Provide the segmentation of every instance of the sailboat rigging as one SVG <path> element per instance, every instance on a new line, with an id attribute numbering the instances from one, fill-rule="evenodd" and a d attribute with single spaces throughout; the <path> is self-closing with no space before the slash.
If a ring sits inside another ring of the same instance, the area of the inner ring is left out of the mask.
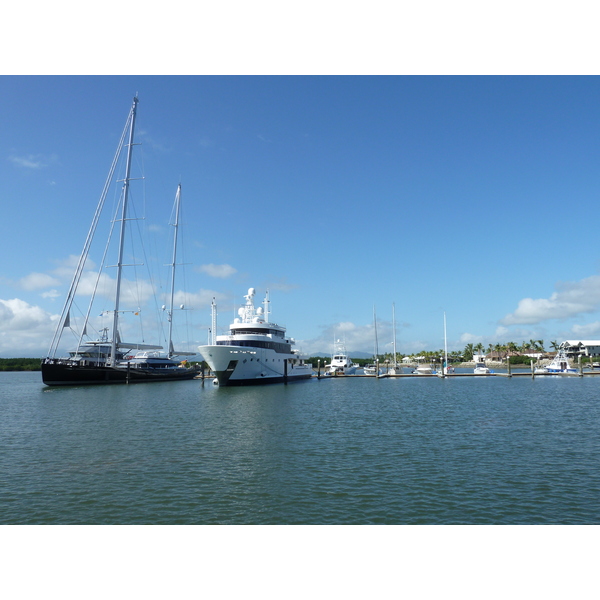
<path id="1" fill-rule="evenodd" d="M 393 338 L 393 360 L 391 369 L 387 372 L 391 375 L 398 375 L 403 373 L 402 367 L 398 365 L 397 358 L 396 332 L 395 305 L 393 302 L 392 307 L 392 316 Z"/>
<path id="2" fill-rule="evenodd" d="M 375 306 L 373 308 L 374 338 L 374 362 L 371 364 L 367 364 L 363 369 L 364 375 L 379 375 L 378 348 L 377 325 Z"/>
<path id="3" fill-rule="evenodd" d="M 195 369 L 173 360 L 174 354 L 172 345 L 172 323 L 178 219 L 181 191 L 180 185 L 176 197 L 176 223 L 174 239 L 169 317 L 169 344 L 166 357 L 161 355 L 162 346 L 139 343 L 126 343 L 121 340 L 120 331 L 121 297 L 122 293 L 126 223 L 128 219 L 128 202 L 136 116 L 138 101 L 137 96 L 133 101 L 123 132 L 77 265 L 47 357 L 42 360 L 42 380 L 47 385 L 54 386 L 161 381 L 192 379 L 197 373 Z M 91 309 L 98 284 L 97 280 L 76 350 L 70 352 L 68 358 L 55 358 L 63 331 L 71 326 L 71 310 L 90 250 L 91 245 L 119 159 L 124 148 L 126 148 L 126 164 L 119 206 L 120 217 L 114 221 L 120 222 L 116 277 L 111 327 L 103 327 L 97 340 L 85 341 Z"/>

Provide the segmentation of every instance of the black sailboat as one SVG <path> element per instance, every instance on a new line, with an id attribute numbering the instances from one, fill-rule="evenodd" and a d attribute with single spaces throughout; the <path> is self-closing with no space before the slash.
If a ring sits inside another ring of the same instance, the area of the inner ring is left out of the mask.
<path id="1" fill-rule="evenodd" d="M 42 378 L 45 385 L 54 386 L 147 382 L 193 379 L 198 373 L 184 361 L 175 360 L 176 356 L 196 354 L 192 352 L 174 352 L 171 339 L 172 333 L 174 277 L 177 247 L 177 233 L 181 192 L 181 186 L 178 187 L 175 201 L 176 212 L 170 302 L 168 314 L 169 322 L 168 350 L 166 354 L 161 353 L 162 345 L 122 342 L 119 330 L 120 303 L 126 224 L 128 217 L 128 200 L 136 114 L 138 99 L 134 98 L 113 162 L 73 277 L 58 324 L 47 357 L 42 360 Z M 87 329 L 93 298 L 87 313 L 76 349 L 70 352 L 68 357 L 56 358 L 58 347 L 63 331 L 71 326 L 71 310 L 107 194 L 121 153 L 125 148 L 127 153 L 125 171 L 119 207 L 120 217 L 114 220 L 120 224 L 116 282 L 111 327 L 103 327 L 97 340 L 84 340 L 87 336 Z"/>

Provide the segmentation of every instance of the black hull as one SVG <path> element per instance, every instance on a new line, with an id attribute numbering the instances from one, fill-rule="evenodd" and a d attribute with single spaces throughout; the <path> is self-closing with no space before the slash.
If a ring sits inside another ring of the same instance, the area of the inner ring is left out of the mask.
<path id="1" fill-rule="evenodd" d="M 187 380 L 192 379 L 199 374 L 195 369 L 173 369 L 169 370 L 121 368 L 102 366 L 75 366 L 62 363 L 42 363 L 41 369 L 43 383 L 49 386 L 94 385 L 172 381 Z"/>

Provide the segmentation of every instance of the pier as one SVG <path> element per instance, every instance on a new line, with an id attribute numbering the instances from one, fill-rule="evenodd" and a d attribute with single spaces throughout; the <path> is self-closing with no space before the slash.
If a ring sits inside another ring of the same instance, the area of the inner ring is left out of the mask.
<path id="1" fill-rule="evenodd" d="M 463 373 L 450 373 L 445 375 L 429 374 L 415 374 L 411 373 L 395 374 L 391 374 L 383 373 L 379 375 L 367 375 L 362 373 L 350 375 L 330 375 L 314 373 L 313 378 L 320 379 L 333 379 L 342 378 L 346 379 L 359 378 L 369 378 L 373 379 L 392 378 L 415 378 L 419 379 L 432 378 L 460 378 L 464 377 L 477 378 L 502 377 L 506 378 L 517 377 L 527 377 L 531 378 L 546 377 L 564 377 L 573 378 L 595 376 L 600 376 L 600 370 L 584 370 L 573 373 L 534 373 L 526 371 L 490 373 L 485 374 Z"/>

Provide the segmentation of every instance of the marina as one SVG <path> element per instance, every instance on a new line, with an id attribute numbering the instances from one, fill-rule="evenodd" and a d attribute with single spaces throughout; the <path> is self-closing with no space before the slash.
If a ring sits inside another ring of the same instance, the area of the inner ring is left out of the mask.
<path id="1" fill-rule="evenodd" d="M 534 378 L 541 377 L 594 377 L 600 375 L 597 370 L 584 370 L 575 372 L 559 373 L 546 373 L 532 372 L 529 370 L 522 369 L 509 372 L 499 372 L 483 373 L 479 374 L 471 372 L 459 372 L 449 373 L 442 376 L 435 373 L 380 373 L 376 378 L 451 378 L 460 377 L 458 378 L 473 377 L 479 378 L 486 377 L 503 377 L 507 378 L 516 377 L 530 377 Z M 345 377 L 349 378 L 358 377 L 368 377 L 373 378 L 373 374 L 358 373 L 351 375 L 334 375 L 334 377 Z M 316 378 L 329 378 L 332 376 L 318 375 L 317 373 Z"/>
<path id="2" fill-rule="evenodd" d="M 269 41 L 271 7 L 242 7 L 241 18 L 224 19 L 231 36 L 191 36 L 198 50 L 189 54 L 216 75 L 5 76 L 2 98 L 4 256 L 0 303 L 0 521 L 9 537 L 5 546 L 8 596 L 182 596 L 349 597 L 586 597 L 593 594 L 594 525 L 600 524 L 600 379 L 600 278 L 596 248 L 598 77 L 506 76 L 486 51 L 463 52 L 501 74 L 445 76 L 423 74 L 376 76 L 286 74 L 230 75 L 213 68 L 214 57 L 245 28 L 256 40 L 242 47 L 256 74 L 257 54 L 292 60 Z M 455 37 L 432 62 L 448 57 L 454 73 L 466 29 L 477 31 L 467 6 L 450 8 L 463 27 L 424 15 L 432 37 L 447 29 Z M 320 5 L 295 41 L 296 54 L 306 55 L 301 39 L 329 42 Z M 508 12 L 494 47 L 504 56 L 506 39 L 529 42 L 522 22 Z M 371 26 L 380 56 L 404 38 Z M 593 57 L 593 35 L 578 34 L 580 57 Z M 362 39 L 333 6 L 325 6 L 341 30 Z M 132 35 L 123 30 L 117 72 L 127 60 Z M 422 36 L 402 52 L 386 52 L 397 60 L 430 41 Z M 520 47 L 517 68 L 536 72 Z M 323 46 L 315 63 L 320 74 L 328 60 Z M 535 46 L 539 55 L 552 53 L 548 43 Z M 552 65 L 564 63 L 563 42 Z M 422 15 L 408 14 L 410 30 Z"/>
<path id="3" fill-rule="evenodd" d="M 175 274 L 181 193 L 181 184 L 177 187 L 169 305 L 162 305 L 168 324 L 167 350 L 161 345 L 138 342 L 124 342 L 121 338 L 123 313 L 141 314 L 141 307 L 123 311 L 122 298 L 123 268 L 143 265 L 124 263 L 127 221 L 135 220 L 128 205 L 130 189 L 133 150 L 138 98 L 134 97 L 114 158 L 71 283 L 47 356 L 41 361 L 42 379 L 47 386 L 94 385 L 205 379 L 205 374 L 181 358 L 185 356 L 196 356 L 195 352 L 174 350 L 172 337 L 174 312 Z M 314 366 L 310 364 L 310 358 L 295 348 L 295 339 L 288 336 L 285 327 L 269 321 L 270 305 L 268 288 L 262 307 L 254 307 L 255 288 L 250 288 L 245 296 L 246 304 L 240 307 L 227 335 L 217 335 L 216 304 L 213 297 L 209 343 L 198 347 L 198 352 L 214 376 L 213 382 L 220 386 L 240 386 L 298 381 L 315 377 Z M 395 303 L 392 303 L 393 358 L 384 365 L 380 363 L 376 311 L 373 305 L 373 327 L 374 341 L 373 362 L 359 368 L 348 355 L 344 341 L 336 340 L 330 363 L 317 368 L 316 377 L 369 377 L 373 378 L 432 377 L 442 378 L 468 376 L 470 373 L 458 373 L 448 360 L 446 315 L 444 311 L 444 339 L 443 362 L 440 366 L 418 361 L 407 374 L 399 364 L 396 343 Z M 109 239 L 87 311 L 75 317 L 75 300 L 101 213 L 118 164 L 124 154 L 125 162 L 121 193 L 110 231 Z M 584 352 L 588 357 L 597 356 L 597 342 L 570 340 L 563 343 L 549 363 L 538 366 L 531 363 L 531 376 L 584 375 L 581 361 L 576 369 L 570 364 L 567 349 L 574 349 L 580 359 Z M 110 324 L 99 327 L 101 320 L 91 318 L 92 308 L 103 272 L 109 266 L 116 267 L 114 303 L 110 310 L 103 309 L 99 316 L 108 318 Z M 471 374 L 478 377 L 498 376 L 513 377 L 509 365 L 506 373 L 496 373 L 486 364 L 485 355 L 478 354 Z M 79 339 L 76 348 L 63 357 L 57 355 L 62 336 L 67 329 Z M 118 250 L 115 266 L 105 263 L 113 230 L 118 234 Z M 100 335 L 94 339 L 88 331 L 88 327 Z M 514 376 L 526 375 L 515 370 Z M 537 347 L 538 341 L 530 340 Z"/>
<path id="4" fill-rule="evenodd" d="M 502 377 L 506 378 L 517 377 L 528 377 L 532 378 L 545 377 L 594 377 L 600 375 L 600 369 L 584 369 L 580 364 L 580 368 L 562 372 L 543 371 L 533 368 L 517 368 L 505 369 L 501 371 L 493 370 L 483 373 L 476 373 L 473 369 L 452 367 L 452 371 L 442 374 L 441 369 L 438 374 L 434 368 L 422 369 L 420 373 L 416 369 L 403 373 L 401 368 L 382 368 L 377 376 L 371 373 L 365 373 L 358 369 L 356 373 L 349 374 L 321 372 L 318 368 L 313 368 L 313 377 L 318 379 L 341 378 L 355 378 L 366 377 L 378 379 L 386 378 L 485 378 Z"/>

